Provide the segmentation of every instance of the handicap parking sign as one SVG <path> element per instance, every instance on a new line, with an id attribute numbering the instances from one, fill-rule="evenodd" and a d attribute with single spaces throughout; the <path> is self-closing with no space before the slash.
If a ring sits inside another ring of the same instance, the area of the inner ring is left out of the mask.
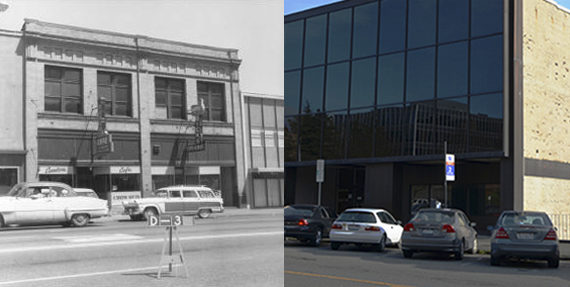
<path id="1" fill-rule="evenodd" d="M 445 165 L 445 171 L 446 181 L 454 181 L 455 179 L 455 159 L 453 154 L 446 154 Z"/>

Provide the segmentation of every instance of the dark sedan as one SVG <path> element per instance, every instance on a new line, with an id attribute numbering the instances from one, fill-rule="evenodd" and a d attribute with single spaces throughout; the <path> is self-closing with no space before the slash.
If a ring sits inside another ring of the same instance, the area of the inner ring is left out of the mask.
<path id="1" fill-rule="evenodd" d="M 547 260 L 549 268 L 557 268 L 559 265 L 559 241 L 556 232 L 556 230 L 547 214 L 543 212 L 515 211 L 504 211 L 500 216 L 491 237 L 491 265 L 500 265 L 501 260 L 512 257 L 519 258 L 543 260 Z"/>
<path id="2" fill-rule="evenodd" d="M 292 205 L 286 206 L 284 210 L 284 225 L 285 239 L 290 238 L 294 238 L 314 246 L 319 246 L 323 237 L 328 237 L 330 231 L 331 225 L 334 220 L 334 216 L 325 208 L 317 205 L 296 204 Z"/>

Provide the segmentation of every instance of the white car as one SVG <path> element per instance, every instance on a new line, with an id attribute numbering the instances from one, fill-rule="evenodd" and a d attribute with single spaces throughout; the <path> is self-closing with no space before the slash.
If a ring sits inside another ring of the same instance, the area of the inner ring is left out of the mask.
<path id="1" fill-rule="evenodd" d="M 332 249 L 337 250 L 343 244 L 371 244 L 377 246 L 377 251 L 383 251 L 387 244 L 399 246 L 401 239 L 403 228 L 400 221 L 395 220 L 393 216 L 385 210 L 381 209 L 354 208 L 345 210 L 334 222 L 329 235 Z"/>
<path id="2" fill-rule="evenodd" d="M 99 197 L 96 192 L 92 189 L 86 188 L 74 188 L 74 190 L 78 196 L 82 196 L 95 198 L 99 198 Z"/>
<path id="3" fill-rule="evenodd" d="M 208 217 L 211 213 L 218 212 L 223 212 L 223 199 L 215 194 L 211 189 L 205 186 L 172 186 L 158 189 L 153 197 L 131 200 L 133 201 L 123 201 L 124 213 L 130 216 L 131 220 L 143 220 L 147 219 L 151 216 L 157 216 L 163 214 L 197 215 L 202 218 Z"/>
<path id="4" fill-rule="evenodd" d="M 15 185 L 6 196 L 0 197 L 0 227 L 4 227 L 12 224 L 25 225 L 62 224 L 66 226 L 83 226 L 89 223 L 90 219 L 101 217 L 109 215 L 108 205 L 106 200 L 77 196 L 76 192 L 69 186 L 65 184 L 56 182 L 37 182 L 31 183 L 26 182 Z"/>

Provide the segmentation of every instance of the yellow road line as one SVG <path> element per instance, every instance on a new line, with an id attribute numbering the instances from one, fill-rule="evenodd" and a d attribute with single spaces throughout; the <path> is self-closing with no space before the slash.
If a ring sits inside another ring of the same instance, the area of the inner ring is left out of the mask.
<path id="1" fill-rule="evenodd" d="M 347 281 L 377 285 L 395 287 L 410 287 L 412 286 L 388 283 L 384 282 L 367 280 L 352 278 L 335 276 L 319 274 L 291 271 L 285 270 L 284 273 L 286 274 L 297 275 L 313 277 L 330 279 Z"/>

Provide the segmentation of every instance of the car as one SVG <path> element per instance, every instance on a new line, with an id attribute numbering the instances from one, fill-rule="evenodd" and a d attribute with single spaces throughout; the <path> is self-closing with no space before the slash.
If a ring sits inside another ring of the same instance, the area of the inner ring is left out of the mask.
<path id="1" fill-rule="evenodd" d="M 201 218 L 207 218 L 213 213 L 220 213 L 224 211 L 223 203 L 223 199 L 215 194 L 210 188 L 202 185 L 182 185 L 180 186 L 173 186 L 161 188 L 156 191 L 152 197 L 137 199 L 122 202 L 125 214 L 129 215 L 132 220 L 146 220 L 152 216 L 158 216 L 164 214 L 198 215 Z"/>
<path id="2" fill-rule="evenodd" d="M 386 244 L 398 246 L 400 242 L 403 229 L 400 221 L 395 220 L 393 216 L 387 211 L 383 209 L 359 208 L 352 208 L 344 211 L 336 220 L 331 227 L 330 237 L 331 249 L 336 250 L 343 244 L 358 244 L 356 245 L 369 244 L 374 245 L 379 252 L 384 251 Z"/>
<path id="3" fill-rule="evenodd" d="M 454 254 L 455 260 L 462 260 L 465 251 L 469 251 L 474 254 L 477 252 L 477 233 L 475 229 L 476 223 L 470 221 L 463 211 L 451 208 L 428 208 L 424 209 L 420 209 L 416 214 L 404 227 L 402 238 L 401 249 L 405 258 L 411 258 L 415 252 L 442 252 Z"/>
<path id="4" fill-rule="evenodd" d="M 491 265 L 498 266 L 503 259 L 512 258 L 518 258 L 542 260 L 546 260 L 550 268 L 558 268 L 559 264 L 559 241 L 556 230 L 549 217 L 545 212 L 526 211 L 503 211 L 499 217 L 491 236 Z"/>
<path id="5" fill-rule="evenodd" d="M 80 196 L 90 197 L 95 198 L 99 198 L 97 194 L 94 190 L 87 188 L 73 188 L 77 195 Z"/>
<path id="6" fill-rule="evenodd" d="M 289 205 L 284 208 L 284 238 L 294 238 L 303 242 L 308 243 L 314 246 L 319 246 L 322 239 L 328 237 L 331 225 L 334 218 L 326 208 L 318 205 L 304 204 L 292 204 L 294 205 Z"/>
<path id="7" fill-rule="evenodd" d="M 78 196 L 74 189 L 67 184 L 56 182 L 24 182 L 15 185 L 6 196 L 0 197 L 0 227 L 5 227 L 11 225 L 44 225 L 61 224 L 67 226 L 84 226 L 88 224 L 91 219 L 110 215 L 107 200 Z"/>

